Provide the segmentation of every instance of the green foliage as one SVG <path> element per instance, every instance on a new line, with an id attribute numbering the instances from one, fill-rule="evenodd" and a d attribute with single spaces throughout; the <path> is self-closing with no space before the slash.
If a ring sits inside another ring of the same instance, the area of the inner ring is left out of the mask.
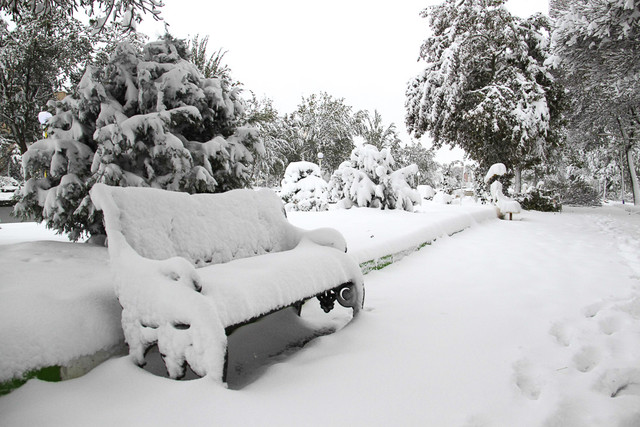
<path id="1" fill-rule="evenodd" d="M 414 140 L 413 142 L 404 146 L 399 146 L 396 150 L 396 163 L 401 167 L 405 167 L 413 164 L 417 165 L 419 173 L 416 177 L 416 185 L 426 184 L 435 187 L 437 177 L 438 165 L 435 160 L 435 151 L 431 148 L 427 149 L 420 141 Z"/>
<path id="2" fill-rule="evenodd" d="M 322 169 L 326 169 L 330 171 L 336 170 L 343 161 L 347 160 L 354 147 L 353 137 L 356 133 L 356 124 L 351 106 L 346 105 L 343 98 L 334 98 L 325 91 L 302 99 L 295 112 L 285 118 L 291 132 L 287 136 L 296 148 L 295 157 L 289 161 L 317 161 L 317 153 L 323 153 Z"/>
<path id="3" fill-rule="evenodd" d="M 545 212 L 559 212 L 562 210 L 562 206 L 556 198 L 544 194 L 541 190 L 535 188 L 526 193 L 519 195 L 516 199 L 524 210 L 533 210 Z"/>
<path id="4" fill-rule="evenodd" d="M 355 129 L 356 135 L 361 136 L 367 144 L 373 145 L 380 150 L 384 148 L 389 148 L 395 151 L 399 148 L 400 140 L 397 133 L 394 122 L 387 126 L 384 126 L 381 115 L 377 110 L 374 110 L 373 118 L 368 110 L 362 110 L 355 114 Z"/>
<path id="5" fill-rule="evenodd" d="M 17 378 L 3 382 L 0 382 L 0 396 L 5 395 L 25 384 L 29 380 L 35 378 L 42 380 L 42 381 L 55 382 L 61 381 L 61 374 L 59 366 L 51 366 L 36 370 L 30 371 L 23 374 L 21 378 Z"/>
<path id="6" fill-rule="evenodd" d="M 245 115 L 246 124 L 257 128 L 266 152 L 256 158 L 252 177 L 254 185 L 270 187 L 279 183 L 284 175 L 285 169 L 288 164 L 298 157 L 295 141 L 292 137 L 292 130 L 286 120 L 279 115 L 270 98 L 257 99 L 254 93 L 248 100 Z"/>
<path id="7" fill-rule="evenodd" d="M 548 183 L 546 187 L 559 195 L 560 201 L 563 205 L 584 206 L 601 206 L 601 198 L 597 190 L 590 185 L 581 177 L 569 177 L 571 179 L 554 181 Z"/>
<path id="8" fill-rule="evenodd" d="M 223 59 L 227 52 L 220 48 L 211 55 L 208 54 L 208 46 L 209 36 L 204 36 L 201 40 L 199 35 L 195 35 L 187 44 L 191 52 L 191 60 L 206 78 L 219 78 L 227 84 L 235 86 L 240 84 L 232 80 L 231 75 L 231 70 L 228 65 L 223 63 Z"/>

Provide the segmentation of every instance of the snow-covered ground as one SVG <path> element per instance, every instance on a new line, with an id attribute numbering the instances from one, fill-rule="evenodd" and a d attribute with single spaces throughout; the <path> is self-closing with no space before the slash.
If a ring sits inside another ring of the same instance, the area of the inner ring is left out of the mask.
<path id="1" fill-rule="evenodd" d="M 517 221 L 488 221 L 448 238 L 443 238 L 394 264 L 365 276 L 366 302 L 360 317 L 336 333 L 315 339 L 298 351 L 271 358 L 238 381 L 239 386 L 226 390 L 206 379 L 178 382 L 158 377 L 133 365 L 128 357 L 112 358 L 83 377 L 54 384 L 33 380 L 0 400 L 0 424 L 9 426 L 48 425 L 291 425 L 568 426 L 640 426 L 640 212 L 618 206 L 593 209 L 568 208 L 561 214 L 524 212 Z M 268 345 L 269 326 L 279 322 L 272 319 L 255 326 L 256 347 L 231 343 L 231 354 L 236 353 L 238 371 L 261 353 L 260 345 Z M 384 246 L 381 236 L 398 221 L 381 221 L 374 227 L 367 210 L 351 210 L 361 216 L 360 228 L 372 227 L 368 238 Z M 324 225 L 317 214 L 290 215 L 291 221 L 304 227 Z M 316 318 L 308 318 L 298 331 L 288 330 L 294 340 L 304 340 Z M 366 253 L 364 248 L 346 238 L 351 248 Z M 6 230 L 9 224 L 0 229 L 0 243 Z M 67 265 L 71 281 L 76 271 Z"/>

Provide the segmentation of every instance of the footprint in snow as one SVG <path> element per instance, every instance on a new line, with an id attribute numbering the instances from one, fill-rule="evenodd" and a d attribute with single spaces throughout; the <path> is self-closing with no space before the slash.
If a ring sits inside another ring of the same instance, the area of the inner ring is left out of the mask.
<path id="1" fill-rule="evenodd" d="M 520 360 L 513 365 L 515 384 L 526 397 L 532 400 L 537 400 L 541 393 L 544 382 L 541 373 L 536 371 L 535 367 L 527 360 Z"/>
<path id="2" fill-rule="evenodd" d="M 616 316 L 609 315 L 609 316 L 604 317 L 598 321 L 598 325 L 601 332 L 607 335 L 611 335 L 619 331 L 621 326 L 621 322 L 620 317 Z"/>
<path id="3" fill-rule="evenodd" d="M 627 368 L 625 369 L 612 369 L 602 375 L 597 386 L 597 389 L 613 398 L 627 395 L 636 396 L 640 396 L 640 369 L 632 368 Z"/>
<path id="4" fill-rule="evenodd" d="M 591 318 L 595 317 L 606 304 L 604 301 L 602 301 L 586 306 L 582 311 L 583 315 L 587 318 Z"/>
<path id="5" fill-rule="evenodd" d="M 572 359 L 575 368 L 579 371 L 585 373 L 591 371 L 601 360 L 601 354 L 599 350 L 595 347 L 591 346 L 585 346 L 580 349 L 574 356 Z"/>
<path id="6" fill-rule="evenodd" d="M 556 322 L 550 327 L 549 334 L 554 337 L 557 342 L 561 345 L 567 347 L 571 344 L 571 335 L 569 327 L 563 322 Z"/>

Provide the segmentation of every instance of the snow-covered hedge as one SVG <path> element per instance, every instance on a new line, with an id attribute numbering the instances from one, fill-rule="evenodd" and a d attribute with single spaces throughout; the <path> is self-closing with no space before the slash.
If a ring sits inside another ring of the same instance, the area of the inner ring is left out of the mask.
<path id="1" fill-rule="evenodd" d="M 281 183 L 282 187 L 280 194 L 285 203 L 285 209 L 288 211 L 322 211 L 327 210 L 328 200 L 327 183 L 321 178 L 321 171 L 318 165 L 310 162 L 301 161 L 290 163 L 286 168 L 284 178 Z"/>
<path id="2" fill-rule="evenodd" d="M 372 145 L 365 145 L 352 150 L 350 161 L 343 162 L 332 176 L 329 185 L 332 199 L 339 202 L 345 207 L 352 206 L 395 209 L 403 209 L 409 211 L 413 211 L 415 205 L 421 204 L 421 195 L 409 186 L 407 180 L 418 172 L 418 168 L 415 164 L 393 171 L 395 163 L 389 148 L 378 149 Z"/>
<path id="3" fill-rule="evenodd" d="M 96 181 L 117 186 L 147 186 L 185 192 L 220 192 L 244 186 L 250 177 L 250 168 L 256 152 L 261 153 L 264 149 L 255 129 L 238 127 L 238 119 L 243 113 L 243 104 L 238 91 L 217 78 L 204 78 L 195 65 L 188 61 L 189 54 L 184 43 L 168 37 L 145 46 L 142 54 L 138 54 L 129 44 L 120 44 L 104 69 L 88 68 L 73 94 L 51 105 L 55 115 L 47 122 L 50 138 L 34 142 L 23 157 L 26 183 L 21 191 L 16 213 L 21 216 L 46 221 L 48 227 L 67 233 L 76 240 L 82 233 L 99 234 L 104 232 L 100 215 L 95 210 L 87 193 Z"/>

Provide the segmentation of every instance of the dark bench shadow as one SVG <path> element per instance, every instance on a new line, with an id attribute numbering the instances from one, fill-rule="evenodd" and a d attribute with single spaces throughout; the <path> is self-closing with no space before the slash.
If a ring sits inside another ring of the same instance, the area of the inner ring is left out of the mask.
<path id="1" fill-rule="evenodd" d="M 352 319 L 352 310 L 337 306 L 327 315 L 320 308 L 317 299 L 309 300 L 303 307 L 300 317 L 294 308 L 286 308 L 237 329 L 228 337 L 228 352 L 227 385 L 231 390 L 239 390 L 259 379 L 271 365 L 282 362 L 298 351 L 315 338 L 333 333 L 344 327 Z M 156 375 L 169 378 L 157 346 L 153 346 L 145 356 L 145 370 Z M 191 380 L 199 378 L 188 366 L 183 380 Z"/>

